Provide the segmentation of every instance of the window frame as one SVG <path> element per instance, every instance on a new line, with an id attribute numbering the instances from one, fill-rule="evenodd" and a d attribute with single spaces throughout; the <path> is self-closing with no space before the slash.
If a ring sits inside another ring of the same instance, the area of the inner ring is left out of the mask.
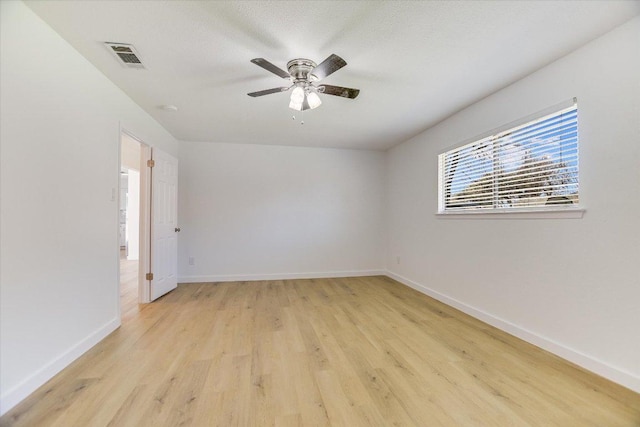
<path id="1" fill-rule="evenodd" d="M 573 98 L 512 122 L 491 130 L 452 146 L 440 152 L 437 157 L 438 167 L 438 205 L 436 215 L 439 218 L 468 219 L 493 219 L 502 218 L 525 219 L 570 218 L 582 218 L 586 210 L 580 195 L 577 203 L 569 206 L 558 205 L 521 207 L 448 210 L 444 210 L 445 196 L 445 182 L 444 169 L 441 164 L 440 158 L 449 152 L 473 143 L 479 143 L 484 140 L 500 135 L 541 119 L 548 116 L 574 106 L 577 108 L 577 98 Z M 579 161 L 580 143 L 578 138 L 578 167 L 577 176 L 578 188 L 580 188 L 580 174 Z"/>

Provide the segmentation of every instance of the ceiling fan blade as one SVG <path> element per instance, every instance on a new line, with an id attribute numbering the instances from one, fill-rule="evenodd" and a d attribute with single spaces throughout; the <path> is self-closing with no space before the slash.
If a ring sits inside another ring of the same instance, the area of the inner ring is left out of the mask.
<path id="1" fill-rule="evenodd" d="M 330 56 L 312 70 L 311 70 L 310 74 L 314 75 L 319 81 L 326 77 L 348 64 L 342 58 L 332 53 Z"/>
<path id="2" fill-rule="evenodd" d="M 357 89 L 328 85 L 322 85 L 318 87 L 320 92 L 325 94 L 343 97 L 353 99 L 357 97 L 360 91 Z"/>
<path id="3" fill-rule="evenodd" d="M 287 79 L 291 77 L 289 73 L 276 66 L 263 58 L 256 58 L 251 60 L 251 62 L 263 68 L 268 71 L 277 75 L 282 78 Z"/>
<path id="4" fill-rule="evenodd" d="M 249 93 L 247 94 L 252 97 L 257 97 L 275 93 L 283 92 L 291 88 L 289 87 L 281 87 L 279 88 L 274 88 L 255 92 Z"/>

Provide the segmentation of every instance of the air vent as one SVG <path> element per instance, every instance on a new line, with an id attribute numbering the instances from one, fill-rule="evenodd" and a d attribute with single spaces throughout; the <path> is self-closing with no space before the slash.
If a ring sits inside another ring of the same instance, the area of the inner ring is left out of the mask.
<path id="1" fill-rule="evenodd" d="M 105 42 L 106 46 L 109 50 L 118 60 L 122 65 L 128 68 L 144 69 L 145 67 L 142 63 L 140 59 L 139 54 L 133 46 L 129 44 L 117 43 Z"/>

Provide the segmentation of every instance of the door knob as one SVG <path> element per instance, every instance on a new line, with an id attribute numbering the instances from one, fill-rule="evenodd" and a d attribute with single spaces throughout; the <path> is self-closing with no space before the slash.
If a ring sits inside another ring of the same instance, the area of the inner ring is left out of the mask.
<path id="1" fill-rule="evenodd" d="M 174 230 L 175 232 L 179 232 L 182 230 L 179 228 L 175 228 Z"/>

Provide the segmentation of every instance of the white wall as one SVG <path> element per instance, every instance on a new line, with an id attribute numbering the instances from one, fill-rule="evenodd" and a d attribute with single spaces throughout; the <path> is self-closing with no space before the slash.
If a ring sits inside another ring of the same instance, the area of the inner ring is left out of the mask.
<path id="1" fill-rule="evenodd" d="M 118 227 L 119 147 L 121 126 L 143 140 L 175 154 L 178 145 L 172 137 L 21 2 L 0 2 L 1 75 L 0 84 L 0 187 L 1 191 L 0 244 L 0 409 L 3 413 L 119 325 L 118 300 Z M 73 182 L 74 193 L 69 192 L 69 182 Z"/>
<path id="2" fill-rule="evenodd" d="M 383 264 L 384 230 L 383 198 L 384 188 L 384 152 L 272 146 L 180 142 L 179 221 L 182 231 L 179 237 L 179 274 L 181 282 L 196 281 L 335 276 L 380 273 Z M 188 257 L 195 257 L 195 266 L 188 265 Z"/>
<path id="3" fill-rule="evenodd" d="M 640 340 L 636 331 L 640 322 L 640 18 L 636 18 L 566 57 L 456 114 L 445 121 L 388 152 L 389 243 L 386 264 L 395 276 L 407 283 L 640 392 Z M 573 97 L 578 97 L 580 150 L 580 200 L 587 210 L 583 219 L 494 220 L 437 218 L 437 155 L 453 145 Z"/>

